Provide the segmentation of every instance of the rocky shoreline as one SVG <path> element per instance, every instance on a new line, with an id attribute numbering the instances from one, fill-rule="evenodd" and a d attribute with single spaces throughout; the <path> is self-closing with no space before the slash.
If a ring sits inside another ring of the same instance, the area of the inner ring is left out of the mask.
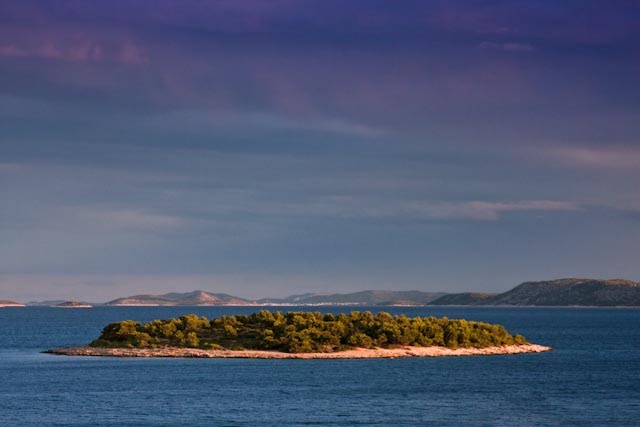
<path id="1" fill-rule="evenodd" d="M 442 347 L 420 347 L 410 346 L 390 349 L 378 348 L 373 349 L 363 348 L 327 353 L 289 353 L 272 351 L 252 350 L 207 350 L 192 348 L 167 347 L 151 349 L 123 348 L 103 348 L 83 346 L 48 350 L 44 353 L 69 356 L 112 357 L 146 357 L 193 358 L 239 358 L 262 359 L 354 359 L 387 358 L 428 357 L 499 355 L 533 353 L 538 353 L 550 351 L 550 347 L 533 344 L 525 344 L 478 348 L 460 348 L 454 349 Z"/>

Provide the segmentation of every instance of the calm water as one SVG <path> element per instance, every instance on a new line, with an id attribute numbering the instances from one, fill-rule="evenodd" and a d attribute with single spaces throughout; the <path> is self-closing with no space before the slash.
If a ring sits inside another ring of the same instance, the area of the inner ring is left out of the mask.
<path id="1" fill-rule="evenodd" d="M 214 425 L 229 426 L 252 425 L 507 425 L 608 425 L 623 426 L 640 424 L 640 310 L 606 309 L 490 308 L 393 308 L 386 311 L 411 315 L 442 315 L 501 323 L 513 332 L 523 333 L 530 341 L 555 347 L 554 352 L 528 355 L 380 360 L 239 360 L 75 358 L 40 354 L 41 350 L 53 347 L 85 344 L 98 335 L 105 323 L 125 319 L 145 321 L 191 313 L 213 317 L 221 314 L 248 313 L 255 309 L 238 307 L 220 308 L 187 307 L 177 308 L 104 307 L 85 310 L 45 308 L 0 309 L 0 425 Z M 341 312 L 349 309 L 332 307 L 322 311 Z"/>

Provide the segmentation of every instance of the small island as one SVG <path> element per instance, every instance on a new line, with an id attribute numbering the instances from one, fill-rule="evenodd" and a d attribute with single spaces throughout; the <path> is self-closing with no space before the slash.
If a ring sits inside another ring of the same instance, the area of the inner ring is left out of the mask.
<path id="1" fill-rule="evenodd" d="M 47 353 L 74 356 L 243 358 L 381 358 L 536 353 L 550 350 L 551 348 L 528 343 L 521 334 L 512 335 L 502 326 L 488 323 L 445 318 L 393 316 L 385 312 L 376 313 L 353 311 L 347 314 L 334 315 L 317 312 L 273 312 L 264 310 L 250 315 L 224 316 L 212 319 L 191 315 L 165 320 L 156 320 L 143 324 L 129 320 L 108 324 L 99 337 L 87 346 L 48 350 Z"/>
<path id="2" fill-rule="evenodd" d="M 93 306 L 87 303 L 75 301 L 69 301 L 54 305 L 51 307 L 62 308 L 93 308 Z"/>
<path id="3" fill-rule="evenodd" d="M 6 300 L 0 300 L 0 308 L 13 307 L 25 307 L 25 305 L 20 303 L 15 302 Z"/>

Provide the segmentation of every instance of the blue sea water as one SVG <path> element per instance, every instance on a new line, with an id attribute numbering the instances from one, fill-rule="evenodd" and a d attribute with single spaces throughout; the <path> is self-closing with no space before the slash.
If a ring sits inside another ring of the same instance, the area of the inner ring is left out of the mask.
<path id="1" fill-rule="evenodd" d="M 145 321 L 191 313 L 213 317 L 223 314 L 246 314 L 256 310 L 250 307 L 100 307 L 90 309 L 25 308 L 0 309 L 0 426 L 27 425 L 179 425 L 226 426 L 352 425 L 551 426 L 640 426 L 640 310 L 584 308 L 479 308 L 392 307 L 383 309 L 395 314 L 444 316 L 500 323 L 536 343 L 553 346 L 550 353 L 500 356 L 358 360 L 143 359 L 83 358 L 41 354 L 47 348 L 85 344 L 96 337 L 108 322 L 129 319 Z M 320 311 L 343 312 L 351 309 L 343 307 L 322 307 Z M 291 307 L 282 310 L 308 309 Z"/>

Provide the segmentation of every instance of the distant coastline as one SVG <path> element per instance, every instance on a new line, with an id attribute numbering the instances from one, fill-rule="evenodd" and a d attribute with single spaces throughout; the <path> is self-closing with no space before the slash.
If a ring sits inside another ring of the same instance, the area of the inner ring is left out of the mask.
<path id="1" fill-rule="evenodd" d="M 295 295 L 283 298 L 246 299 L 223 293 L 216 293 L 200 290 L 181 293 L 175 292 L 163 294 L 142 294 L 119 298 L 103 303 L 80 303 L 60 301 L 31 301 L 29 306 L 89 306 L 140 307 L 173 306 L 196 307 L 230 306 L 279 307 L 297 306 L 302 307 L 320 307 L 329 306 L 370 307 L 476 306 L 499 307 L 598 307 L 627 308 L 640 307 L 640 283 L 619 279 L 591 279 L 567 278 L 546 281 L 524 282 L 508 291 L 499 294 L 473 292 L 453 293 L 414 291 L 371 290 L 348 293 L 337 293 L 333 294 L 311 293 Z M 20 307 L 25 305 L 8 301 L 0 301 L 0 306 Z"/>

